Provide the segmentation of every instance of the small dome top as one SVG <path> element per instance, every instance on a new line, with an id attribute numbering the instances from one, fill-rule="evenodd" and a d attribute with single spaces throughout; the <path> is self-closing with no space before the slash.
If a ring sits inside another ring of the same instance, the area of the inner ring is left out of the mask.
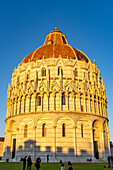
<path id="1" fill-rule="evenodd" d="M 76 60 L 85 61 L 87 63 L 89 62 L 89 58 L 82 52 L 81 51 L 74 48 L 73 48 L 69 45 L 68 44 L 66 37 L 61 31 L 57 30 L 57 28 L 55 25 L 55 29 L 49 33 L 46 37 L 44 44 L 44 45 L 38 48 L 32 52 L 27 56 L 24 58 L 21 64 L 26 63 L 29 61 L 33 61 L 40 60 L 43 58 L 44 55 L 44 58 L 53 58 L 51 57 L 58 58 L 59 56 L 59 55 L 63 58 L 75 59 Z"/>
<path id="2" fill-rule="evenodd" d="M 46 37 L 44 45 L 51 44 L 68 44 L 67 40 L 65 36 L 61 31 L 57 30 L 57 28 L 55 25 L 55 29 L 49 33 Z"/>

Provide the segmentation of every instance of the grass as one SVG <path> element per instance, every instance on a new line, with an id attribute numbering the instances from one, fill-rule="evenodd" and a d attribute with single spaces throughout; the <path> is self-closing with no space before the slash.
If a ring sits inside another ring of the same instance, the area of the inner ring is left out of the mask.
<path id="1" fill-rule="evenodd" d="M 72 163 L 73 170 L 104 170 L 104 166 L 107 166 L 106 162 L 105 164 L 103 163 Z M 0 162 L 0 170 L 22 170 L 23 164 L 21 163 L 10 163 Z M 39 170 L 59 170 L 60 166 L 60 163 L 47 163 L 49 164 L 45 163 L 41 163 L 41 169 Z M 64 163 L 64 164 L 66 168 L 66 170 L 68 170 L 68 166 L 67 163 Z M 37 169 L 33 166 L 35 165 L 33 164 L 31 169 L 34 170 L 35 170 Z"/>

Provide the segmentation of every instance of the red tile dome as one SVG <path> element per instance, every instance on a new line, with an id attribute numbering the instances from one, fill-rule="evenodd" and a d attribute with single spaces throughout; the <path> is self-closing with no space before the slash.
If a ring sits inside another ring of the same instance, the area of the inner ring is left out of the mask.
<path id="1" fill-rule="evenodd" d="M 89 62 L 89 58 L 82 52 L 81 51 L 74 48 L 69 45 L 68 44 L 66 37 L 61 31 L 57 30 L 56 26 L 55 29 L 49 33 L 46 37 L 44 44 L 44 45 L 38 48 L 32 52 L 27 56 L 24 58 L 21 64 L 26 63 L 29 61 L 33 61 L 40 60 L 44 57 L 45 58 L 53 58 L 51 57 L 58 58 L 59 56 L 59 55 L 63 58 L 67 58 L 72 59 L 84 61 L 87 63 Z"/>

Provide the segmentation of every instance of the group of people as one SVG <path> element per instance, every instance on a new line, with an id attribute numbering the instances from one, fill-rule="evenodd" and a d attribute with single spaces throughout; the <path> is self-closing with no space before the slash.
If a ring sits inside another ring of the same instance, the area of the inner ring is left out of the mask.
<path id="1" fill-rule="evenodd" d="M 70 161 L 68 161 L 68 167 L 69 165 L 68 170 L 73 170 L 72 165 Z M 65 170 L 66 168 L 62 162 L 61 167 L 62 168 L 58 170 Z"/>
<path id="2" fill-rule="evenodd" d="M 113 156 L 108 156 L 108 168 L 113 168 Z M 107 168 L 105 165 L 104 168 Z"/>
<path id="3" fill-rule="evenodd" d="M 108 156 L 108 168 L 113 168 L 113 156 Z"/>
<path id="4" fill-rule="evenodd" d="M 27 161 L 27 170 L 31 170 L 32 160 L 31 161 L 31 156 L 28 157 L 28 160 L 26 155 L 23 160 L 23 170 L 25 170 L 26 168 L 26 163 Z M 39 156 L 36 160 L 35 164 L 34 165 L 36 168 L 36 170 L 40 170 L 40 164 L 41 160 Z"/>
<path id="5" fill-rule="evenodd" d="M 26 165 L 27 163 L 27 170 L 31 170 L 32 160 L 31 161 L 31 156 L 28 156 L 28 159 L 27 156 L 26 156 L 22 159 L 21 159 L 23 162 L 23 170 L 25 170 L 26 169 Z M 34 162 L 34 167 L 36 167 L 36 170 L 40 170 L 40 167 L 41 159 L 39 156 L 36 160 L 35 164 Z M 61 162 L 61 166 L 59 170 L 65 170 L 66 168 L 62 162 L 61 160 L 60 164 Z M 68 167 L 69 165 L 68 170 L 73 170 L 72 165 L 70 161 L 68 161 Z M 47 155 L 47 164 L 49 161 L 49 155 Z"/>

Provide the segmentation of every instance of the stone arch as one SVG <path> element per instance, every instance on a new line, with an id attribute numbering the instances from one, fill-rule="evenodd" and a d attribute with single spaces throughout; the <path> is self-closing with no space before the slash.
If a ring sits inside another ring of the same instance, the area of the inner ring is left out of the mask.
<path id="1" fill-rule="evenodd" d="M 63 76 L 63 71 L 62 66 L 58 66 L 58 77 L 59 75 Z"/>
<path id="2" fill-rule="evenodd" d="M 94 128 L 96 128 L 100 129 L 100 127 L 102 131 L 102 123 L 99 121 L 101 120 L 95 119 L 92 124 L 93 129 Z"/>
<path id="3" fill-rule="evenodd" d="M 80 116 L 76 121 L 75 126 L 76 124 L 76 133 L 77 139 L 76 137 L 77 152 L 77 156 L 82 157 L 87 157 L 92 156 L 92 129 L 91 131 L 92 124 L 89 118 L 85 116 Z M 88 142 L 87 140 L 88 138 Z"/>
<path id="4" fill-rule="evenodd" d="M 88 118 L 90 117 L 84 116 L 79 116 L 76 121 L 75 124 L 75 126 L 77 126 L 77 122 L 80 120 L 84 120 L 88 121 L 88 122 L 90 126 L 91 127 L 92 127 L 92 123 L 90 119 Z"/>
<path id="5" fill-rule="evenodd" d="M 46 76 L 46 69 L 47 68 L 43 67 L 41 69 L 41 76 Z"/>
<path id="6" fill-rule="evenodd" d="M 9 123 L 8 128 L 7 130 L 11 130 L 11 132 L 14 132 L 15 131 L 17 126 L 17 122 L 15 120 L 11 120 Z"/>
<path id="7" fill-rule="evenodd" d="M 102 149 L 102 133 L 103 135 L 102 130 L 103 130 L 102 123 L 101 124 L 100 120 L 96 119 L 97 120 L 94 120 L 92 124 L 93 130 L 93 137 L 94 151 L 94 156 L 97 160 L 98 159 L 103 156 L 102 153 L 103 152 Z"/>
<path id="8" fill-rule="evenodd" d="M 58 116 L 55 121 L 55 126 L 57 126 L 57 124 L 58 120 L 64 117 L 72 120 L 70 121 L 73 121 L 73 127 L 75 123 L 75 122 L 70 116 L 64 115 L 60 115 L 62 116 Z"/>
<path id="9" fill-rule="evenodd" d="M 38 150 L 38 154 L 40 154 L 42 152 L 46 152 L 47 155 L 47 153 L 50 154 L 53 150 L 53 137 L 54 131 L 53 127 L 54 123 L 51 117 L 47 116 L 40 116 L 36 121 L 35 123 L 36 127 L 36 145 Z M 45 135 L 43 135 L 43 126 L 45 123 Z"/>
<path id="10" fill-rule="evenodd" d="M 30 149 L 28 148 L 30 144 L 31 145 L 33 146 L 34 135 L 33 131 L 34 133 L 34 121 L 28 116 L 26 116 L 24 117 L 19 120 L 19 128 L 18 141 L 21 141 L 21 147 L 24 149 Z M 25 127 L 27 124 L 27 134 L 25 137 Z"/>
<path id="11" fill-rule="evenodd" d="M 103 133 L 104 143 L 105 157 L 108 157 L 109 155 L 109 137 L 108 133 L 109 135 L 108 127 L 108 123 L 106 119 L 103 124 Z"/>
<path id="12" fill-rule="evenodd" d="M 55 121 L 56 129 L 56 154 L 57 156 L 62 155 L 66 155 L 70 156 L 69 155 L 73 156 L 74 154 L 74 146 L 75 148 L 74 139 L 74 134 L 75 132 L 73 126 L 74 128 L 74 120 L 70 117 L 66 115 L 67 116 L 63 115 L 58 117 L 57 117 Z M 63 124 L 65 124 L 65 135 L 63 135 L 64 131 L 63 133 Z"/>
<path id="13" fill-rule="evenodd" d="M 41 108 L 42 102 L 42 97 L 41 93 L 36 93 L 35 104 L 35 111 L 41 111 L 43 109 Z"/>
<path id="14" fill-rule="evenodd" d="M 45 115 L 47 116 L 42 116 L 44 115 L 41 116 L 36 119 L 34 124 L 35 124 L 36 127 L 37 123 L 39 120 L 44 118 L 45 117 L 51 120 L 52 121 L 54 120 L 49 116 Z"/>

